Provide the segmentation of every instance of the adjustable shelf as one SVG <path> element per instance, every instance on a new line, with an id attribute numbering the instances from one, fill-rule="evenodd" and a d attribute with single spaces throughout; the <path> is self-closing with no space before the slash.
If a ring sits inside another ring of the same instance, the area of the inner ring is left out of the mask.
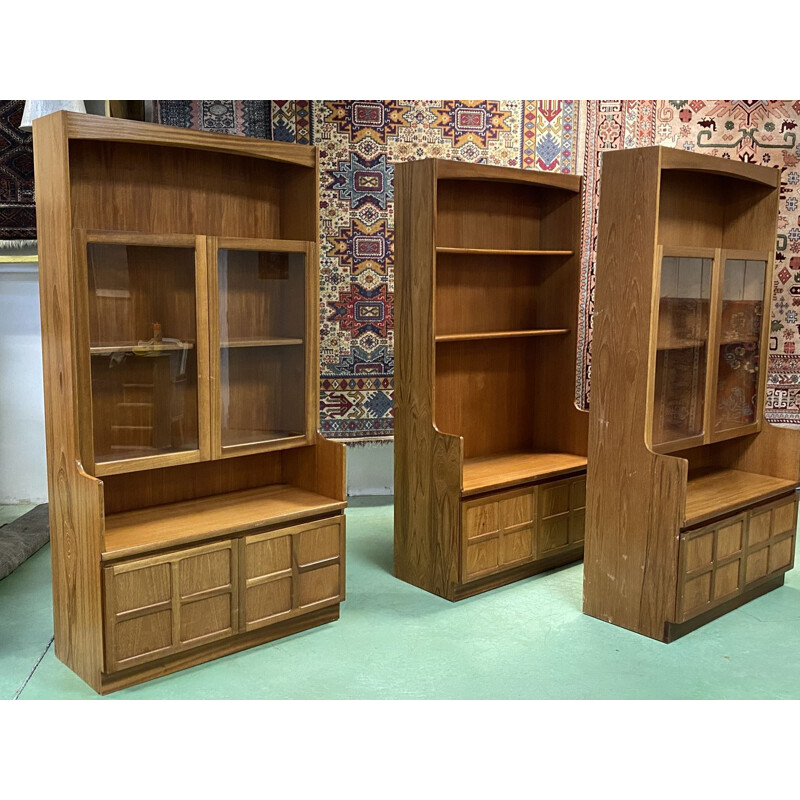
<path id="1" fill-rule="evenodd" d="M 90 346 L 90 351 L 91 355 L 111 355 L 122 352 L 146 355 L 155 353 L 191 350 L 195 347 L 192 342 L 184 342 L 182 343 L 169 343 L 141 345 L 132 343 L 126 343 L 103 345 L 94 345 Z"/>
<path id="2" fill-rule="evenodd" d="M 436 254 L 490 255 L 489 256 L 499 255 L 522 256 L 570 256 L 574 255 L 574 251 L 570 250 L 540 250 L 513 248 L 483 248 L 461 247 L 446 247 L 442 246 L 436 248 Z"/>
<path id="3" fill-rule="evenodd" d="M 506 339 L 557 335 L 569 333 L 569 329 L 534 329 L 530 330 L 480 332 L 456 334 L 442 334 L 435 337 L 435 342 L 453 342 L 479 340 Z"/>
<path id="4" fill-rule="evenodd" d="M 305 341 L 301 338 L 292 338 L 270 337 L 268 338 L 246 338 L 224 341 L 220 343 L 220 348 L 239 348 L 262 347 L 275 347 L 284 346 L 303 345 Z"/>

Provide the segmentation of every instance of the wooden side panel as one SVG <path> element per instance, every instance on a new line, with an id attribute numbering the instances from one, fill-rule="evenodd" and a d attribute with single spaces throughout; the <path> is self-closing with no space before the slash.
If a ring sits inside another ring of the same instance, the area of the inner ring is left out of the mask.
<path id="1" fill-rule="evenodd" d="M 664 621 L 674 615 L 678 558 L 678 533 L 683 513 L 687 461 L 653 454 L 643 445 L 648 407 L 649 347 L 654 286 L 653 275 L 657 234 L 659 175 L 659 148 L 604 153 L 593 341 L 593 376 L 589 431 L 584 579 L 584 612 L 599 618 L 655 638 L 663 638 Z"/>
<path id="2" fill-rule="evenodd" d="M 37 186 L 37 222 L 39 233 L 39 266 L 43 351 L 44 390 L 50 526 L 52 549 L 55 650 L 57 657 L 99 692 L 102 666 L 102 614 L 99 564 L 103 531 L 103 508 L 102 483 L 86 474 L 79 463 L 77 433 L 79 429 L 79 401 L 76 372 L 74 319 L 76 314 L 74 293 L 71 236 L 72 219 L 69 201 L 68 149 L 63 115 L 45 117 L 35 121 L 34 157 Z"/>
<path id="3" fill-rule="evenodd" d="M 395 576 L 440 596 L 452 598 L 459 566 L 460 495 L 463 447 L 461 438 L 439 433 L 434 427 L 434 290 L 436 162 L 427 160 L 396 165 L 395 176 L 397 241 L 395 283 L 396 296 L 395 453 L 395 501 L 394 554 Z"/>
<path id="4" fill-rule="evenodd" d="M 326 439 L 317 432 L 314 445 L 283 451 L 283 482 L 342 501 L 346 500 L 346 445 Z"/>
<path id="5" fill-rule="evenodd" d="M 341 515 L 336 517 L 253 535 L 242 538 L 240 544 L 243 567 L 243 577 L 240 588 L 241 604 L 241 626 L 243 631 L 249 631 L 341 602 L 345 596 L 345 517 Z"/>

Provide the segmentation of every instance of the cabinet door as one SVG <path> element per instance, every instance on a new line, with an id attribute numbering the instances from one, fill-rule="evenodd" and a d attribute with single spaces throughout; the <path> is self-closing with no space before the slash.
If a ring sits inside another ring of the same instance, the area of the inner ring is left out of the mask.
<path id="1" fill-rule="evenodd" d="M 546 483 L 539 487 L 539 501 L 540 515 L 538 527 L 536 553 L 538 559 L 581 544 L 584 539 L 586 484 L 585 476 Z"/>
<path id="2" fill-rule="evenodd" d="M 745 253 L 732 253 L 724 252 L 721 262 L 720 312 L 716 330 L 716 366 L 712 429 L 712 439 L 717 440 L 758 430 L 762 404 L 761 360 L 764 356 L 765 326 L 768 322 L 764 315 L 766 276 L 769 259 L 764 255 Z"/>
<path id="3" fill-rule="evenodd" d="M 243 578 L 241 584 L 241 626 L 248 631 L 343 601 L 345 593 L 345 517 L 340 516 L 243 537 L 240 544 L 243 567 Z"/>
<path id="4" fill-rule="evenodd" d="M 748 536 L 745 571 L 745 586 L 748 588 L 762 579 L 788 571 L 794 564 L 795 543 L 797 520 L 797 494 L 792 496 L 752 510 L 749 514 Z"/>
<path id="5" fill-rule="evenodd" d="M 531 561 L 534 557 L 537 497 L 537 487 L 528 487 L 524 489 L 500 492 L 478 500 L 462 502 L 462 535 L 461 578 L 463 582 L 474 580 L 504 569 Z"/>
<path id="6" fill-rule="evenodd" d="M 310 271 L 313 249 L 309 243 L 284 241 L 211 239 L 209 248 L 210 272 L 212 367 L 214 376 L 212 398 L 212 446 L 216 457 L 232 456 L 306 443 L 314 424 L 312 390 L 314 386 L 310 376 L 312 345 L 318 331 L 310 329 L 315 316 L 309 305 L 312 292 Z"/>
<path id="7" fill-rule="evenodd" d="M 652 416 L 652 444 L 659 453 L 701 443 L 703 438 L 707 372 L 709 353 L 710 308 L 714 251 L 686 251 L 686 256 L 670 250 L 663 252 L 661 260 Z"/>
<path id="8" fill-rule="evenodd" d="M 183 550 L 169 554 L 119 563 L 104 569 L 106 670 L 110 672 L 130 667 L 230 636 L 238 630 L 237 549 L 230 540 Z"/>
<path id="9" fill-rule="evenodd" d="M 205 241 L 202 237 L 78 232 L 75 238 L 78 273 L 78 361 L 83 395 L 81 403 L 81 452 L 88 471 L 103 475 L 197 461 L 209 457 L 208 418 L 208 362 L 206 307 Z"/>

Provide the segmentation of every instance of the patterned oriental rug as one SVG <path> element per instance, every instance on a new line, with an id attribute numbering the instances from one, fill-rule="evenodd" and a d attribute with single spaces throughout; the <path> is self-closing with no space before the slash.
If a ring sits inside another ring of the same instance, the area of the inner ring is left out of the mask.
<path id="1" fill-rule="evenodd" d="M 591 377 L 591 343 L 597 214 L 603 151 L 660 144 L 781 168 L 783 185 L 777 237 L 767 402 L 767 418 L 776 423 L 800 424 L 800 145 L 797 140 L 800 101 L 722 100 L 572 100 L 454 101 L 436 100 L 304 101 L 153 101 L 152 118 L 164 124 L 320 146 L 321 264 L 321 422 L 324 433 L 333 438 L 356 440 L 389 438 L 393 431 L 393 162 L 433 157 L 584 175 L 586 187 L 582 233 L 582 265 L 576 395 L 579 406 L 588 407 Z"/>
<path id="2" fill-rule="evenodd" d="M 25 100 L 0 100 L 0 251 L 33 244 L 36 238 L 36 228 L 32 135 L 19 129 Z"/>

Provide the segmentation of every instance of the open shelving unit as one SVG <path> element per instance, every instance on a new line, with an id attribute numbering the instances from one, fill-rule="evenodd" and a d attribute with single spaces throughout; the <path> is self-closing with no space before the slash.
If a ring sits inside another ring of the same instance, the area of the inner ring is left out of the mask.
<path id="1" fill-rule="evenodd" d="M 800 466 L 800 431 L 775 427 L 763 420 L 780 171 L 662 147 L 605 153 L 600 207 L 588 467 L 584 612 L 663 641 L 671 641 L 747 601 L 781 585 L 793 562 Z"/>
<path id="2" fill-rule="evenodd" d="M 197 132 L 126 121 L 61 113 L 35 121 L 35 145 L 56 655 L 101 694 L 337 619 L 344 592 L 345 449 L 318 434 L 318 160 L 315 148 Z"/>
<path id="3" fill-rule="evenodd" d="M 581 557 L 588 415 L 574 407 L 578 271 L 577 255 L 581 181 L 579 177 L 436 160 L 425 160 L 396 165 L 396 296 L 395 575 L 453 601 Z"/>

